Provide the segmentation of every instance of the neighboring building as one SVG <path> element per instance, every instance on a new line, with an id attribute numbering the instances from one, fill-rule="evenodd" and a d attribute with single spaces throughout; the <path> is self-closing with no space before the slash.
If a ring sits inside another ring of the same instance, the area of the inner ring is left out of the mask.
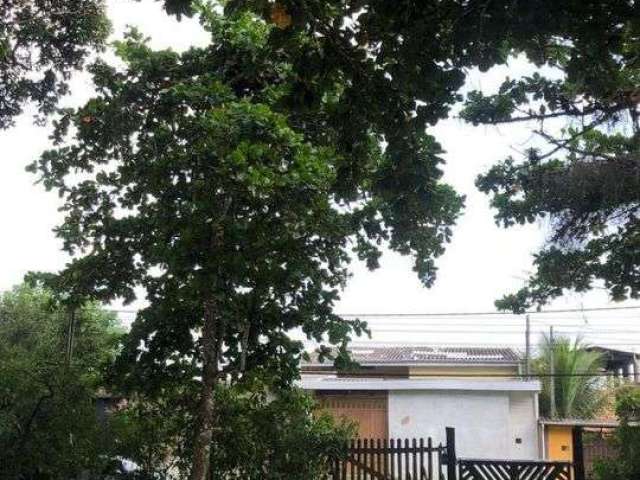
<path id="1" fill-rule="evenodd" d="M 545 460 L 556 461 L 566 461 L 573 462 L 575 459 L 575 438 L 576 434 L 585 431 L 598 433 L 602 436 L 610 434 L 612 430 L 619 426 L 619 422 L 615 420 L 591 419 L 562 419 L 558 420 L 548 419 L 540 419 L 541 438 L 544 446 L 543 452 Z"/>
<path id="2" fill-rule="evenodd" d="M 614 458 L 616 454 L 615 449 L 611 442 L 611 436 L 619 425 L 619 421 L 612 419 L 540 419 L 540 436 L 542 443 L 543 459 L 550 461 L 563 461 L 573 463 L 575 467 L 581 465 L 588 478 L 590 478 L 597 460 Z"/>
<path id="3" fill-rule="evenodd" d="M 313 391 L 323 406 L 338 416 L 350 418 L 358 423 L 360 436 L 366 438 L 432 438 L 437 443 L 444 442 L 445 427 L 456 427 L 457 449 L 459 456 L 469 458 L 540 459 L 540 446 L 538 426 L 538 395 L 540 387 L 539 381 L 523 381 L 519 375 L 521 362 L 517 353 L 507 348 L 449 348 L 422 346 L 399 347 L 354 347 L 351 352 L 354 359 L 361 365 L 356 371 L 337 373 L 325 364 L 314 361 L 303 365 L 301 387 Z"/>
<path id="4" fill-rule="evenodd" d="M 634 352 L 615 349 L 599 346 L 588 347 L 589 351 L 597 352 L 603 355 L 604 359 L 604 370 L 613 377 L 622 379 L 628 381 L 633 381 L 640 384 L 640 354 Z"/>

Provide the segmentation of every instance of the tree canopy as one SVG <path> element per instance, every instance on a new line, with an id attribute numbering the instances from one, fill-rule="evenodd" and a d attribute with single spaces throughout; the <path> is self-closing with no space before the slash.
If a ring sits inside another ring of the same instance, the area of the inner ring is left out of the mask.
<path id="1" fill-rule="evenodd" d="M 597 80 L 620 62 L 633 62 L 624 39 L 634 39 L 635 9 L 632 1 L 495 1 L 382 2 L 229 0 L 221 13 L 214 5 L 170 0 L 164 6 L 179 16 L 196 12 L 211 35 L 210 45 L 181 52 L 151 50 L 139 33 L 132 31 L 115 46 L 124 68 L 98 60 L 88 68 L 96 87 L 96 96 L 80 108 L 63 110 L 55 121 L 54 146 L 32 165 L 46 188 L 59 192 L 66 218 L 56 232 L 74 258 L 56 282 L 74 297 L 132 301 L 137 287 L 144 287 L 150 304 L 137 317 L 121 360 L 125 380 L 152 393 L 172 384 L 197 384 L 201 392 L 194 439 L 193 480 L 206 476 L 216 419 L 216 389 L 222 381 L 241 379 L 248 370 L 274 375 L 286 386 L 296 376 L 303 345 L 289 337 L 294 328 L 321 344 L 321 357 L 331 355 L 330 345 L 337 346 L 337 363 L 348 362 L 346 342 L 366 329 L 359 321 L 345 321 L 332 311 L 347 278 L 352 253 L 376 269 L 383 246 L 414 257 L 414 269 L 427 287 L 435 281 L 435 259 L 444 252 L 464 199 L 442 181 L 442 149 L 426 129 L 449 115 L 469 68 L 487 69 L 522 51 L 539 64 L 551 63 L 566 68 L 570 80 L 590 71 L 573 100 L 602 87 Z M 515 120 L 516 106 L 563 88 L 534 76 L 535 92 L 508 82 L 497 98 L 472 94 L 463 115 L 473 122 Z M 542 112 L 527 117 L 542 118 L 557 105 L 549 100 Z"/>
<path id="2" fill-rule="evenodd" d="M 214 386 L 221 378 L 241 376 L 246 369 L 277 371 L 283 385 L 295 378 L 303 344 L 291 340 L 287 332 L 298 327 L 312 340 L 339 346 L 338 360 L 346 361 L 346 342 L 363 331 L 361 322 L 344 320 L 333 313 L 333 306 L 347 278 L 347 266 L 353 252 L 375 268 L 383 242 L 401 253 L 414 255 L 416 272 L 427 286 L 434 282 L 434 258 L 441 254 L 461 206 L 461 198 L 440 180 L 440 149 L 435 140 L 409 121 L 406 132 L 395 126 L 389 138 L 385 118 L 369 120 L 358 118 L 369 115 L 349 98 L 355 86 L 336 73 L 317 82 L 312 99 L 300 91 L 300 73 L 293 68 L 290 51 L 268 41 L 276 28 L 248 12 L 224 17 L 206 6 L 200 14 L 213 39 L 209 46 L 180 53 L 151 50 L 135 31 L 115 48 L 127 67 L 121 70 L 100 61 L 90 67 L 98 94 L 81 108 L 67 111 L 55 122 L 56 149 L 46 152 L 33 167 L 47 188 L 58 190 L 65 202 L 66 219 L 57 231 L 69 253 L 80 254 L 60 276 L 73 295 L 110 300 L 117 297 L 133 300 L 135 287 L 145 287 L 150 304 L 135 321 L 122 364 L 137 366 L 127 374 L 151 389 L 171 381 L 186 382 L 202 377 L 201 444 L 209 448 L 212 431 Z M 301 38 L 297 44 L 303 51 L 313 38 Z"/>
<path id="3" fill-rule="evenodd" d="M 11 127 L 14 118 L 22 112 L 26 103 L 34 101 L 42 115 L 53 113 L 60 97 L 68 92 L 68 81 L 72 72 L 81 69 L 90 53 L 103 47 L 110 29 L 103 0 L 4 0 L 0 5 L 0 130 Z"/>
<path id="4" fill-rule="evenodd" d="M 632 2 L 584 2 L 585 10 L 594 13 L 595 24 L 567 18 L 567 35 L 549 39 L 538 56 L 525 51 L 539 66 L 552 67 L 549 74 L 538 73 L 519 79 L 506 79 L 495 95 L 476 91 L 469 94 L 462 116 L 475 124 L 498 124 L 520 122 L 536 122 L 538 126 L 534 131 L 546 146 L 530 149 L 522 159 L 509 158 L 497 164 L 477 180 L 478 188 L 492 197 L 492 205 L 497 209 L 496 222 L 507 227 L 548 218 L 551 232 L 547 245 L 535 255 L 535 271 L 526 287 L 498 302 L 499 307 L 520 311 L 534 305 L 540 305 L 568 290 L 583 291 L 602 285 L 614 300 L 639 297 L 640 293 L 638 227 L 638 198 L 639 141 L 638 104 L 640 100 L 639 79 L 640 14 Z M 599 28 L 611 20 L 608 28 Z"/>
<path id="5" fill-rule="evenodd" d="M 104 432 L 96 414 L 96 397 L 99 388 L 104 386 L 105 367 L 115 359 L 123 331 L 119 328 L 114 314 L 104 312 L 97 304 L 85 304 L 76 312 L 75 341 L 69 344 L 69 317 L 67 309 L 60 305 L 52 293 L 43 288 L 22 285 L 0 296 L 0 437 L 0 463 L 2 467 L 2 478 L 49 479 L 72 478 L 86 470 L 99 471 L 105 458 L 100 456 L 109 449 L 101 441 Z"/>

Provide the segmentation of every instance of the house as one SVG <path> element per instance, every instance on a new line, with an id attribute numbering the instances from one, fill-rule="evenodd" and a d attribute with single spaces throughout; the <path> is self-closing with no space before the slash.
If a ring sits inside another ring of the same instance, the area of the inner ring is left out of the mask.
<path id="1" fill-rule="evenodd" d="M 470 458 L 535 459 L 541 458 L 538 424 L 538 395 L 541 387 L 539 381 L 523 380 L 520 374 L 521 359 L 514 350 L 507 348 L 459 348 L 421 346 L 377 347 L 353 347 L 350 354 L 361 366 L 350 372 L 336 372 L 329 366 L 314 359 L 302 367 L 301 387 L 315 394 L 323 408 L 335 415 L 353 420 L 358 424 L 358 436 L 365 438 L 432 438 L 437 443 L 444 442 L 445 427 L 456 427 L 458 456 Z"/>
<path id="2" fill-rule="evenodd" d="M 633 352 L 599 346 L 588 347 L 587 350 L 599 353 L 604 357 L 604 371 L 614 378 L 619 378 L 626 381 L 640 383 L 640 354 Z"/>

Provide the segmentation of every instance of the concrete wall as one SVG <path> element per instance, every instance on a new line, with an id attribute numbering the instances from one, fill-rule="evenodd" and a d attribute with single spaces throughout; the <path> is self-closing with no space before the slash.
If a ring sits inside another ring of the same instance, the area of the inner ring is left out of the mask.
<path id="1" fill-rule="evenodd" d="M 399 391 L 389 391 L 389 436 L 395 438 L 432 437 L 435 443 L 445 443 L 445 427 L 456 427 L 457 452 L 460 457 L 477 458 L 516 459 L 539 459 L 538 448 L 537 415 L 535 409 L 535 394 L 531 392 L 471 391 Z M 522 443 L 516 443 L 517 437 Z"/>
<path id="2" fill-rule="evenodd" d="M 517 459 L 542 459 L 542 454 L 540 447 L 538 421 L 538 408 L 537 395 L 530 392 L 509 392 L 510 425 L 511 457 Z M 521 439 L 521 443 L 517 443 L 517 439 Z"/>

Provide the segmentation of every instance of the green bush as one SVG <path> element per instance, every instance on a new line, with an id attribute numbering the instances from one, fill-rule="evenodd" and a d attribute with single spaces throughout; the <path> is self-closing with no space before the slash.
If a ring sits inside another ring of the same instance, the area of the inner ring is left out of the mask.
<path id="1" fill-rule="evenodd" d="M 594 469 L 594 476 L 596 480 L 640 480 L 640 428 L 637 424 L 640 414 L 640 387 L 634 386 L 626 386 L 619 390 L 616 397 L 616 413 L 620 421 L 620 425 L 617 429 L 612 440 L 617 451 L 616 458 L 598 461 Z"/>
<path id="2" fill-rule="evenodd" d="M 342 456 L 352 431 L 349 426 L 337 425 L 328 414 L 314 414 L 315 402 L 305 393 L 295 389 L 282 391 L 274 395 L 266 389 L 253 387 L 250 391 L 222 390 L 218 392 L 219 418 L 219 428 L 214 437 L 212 464 L 213 478 L 253 480 L 273 480 L 286 478 L 290 480 L 309 480 L 319 478 L 328 470 L 328 458 Z"/>
<path id="3" fill-rule="evenodd" d="M 314 398 L 297 389 L 280 389 L 262 379 L 244 380 L 233 386 L 218 386 L 216 393 L 216 410 L 215 429 L 211 455 L 211 478 L 229 480 L 272 480 L 285 478 L 289 480 L 314 480 L 327 472 L 331 459 L 345 455 L 347 442 L 354 432 L 351 425 L 337 424 L 331 416 L 317 412 Z M 139 466 L 138 478 L 170 479 L 187 478 L 189 474 L 193 438 L 194 406 L 192 393 L 181 387 L 179 392 L 164 390 L 161 398 L 152 400 L 141 398 L 131 401 L 128 408 L 114 414 L 111 424 L 114 432 L 117 456 L 131 460 Z"/>

